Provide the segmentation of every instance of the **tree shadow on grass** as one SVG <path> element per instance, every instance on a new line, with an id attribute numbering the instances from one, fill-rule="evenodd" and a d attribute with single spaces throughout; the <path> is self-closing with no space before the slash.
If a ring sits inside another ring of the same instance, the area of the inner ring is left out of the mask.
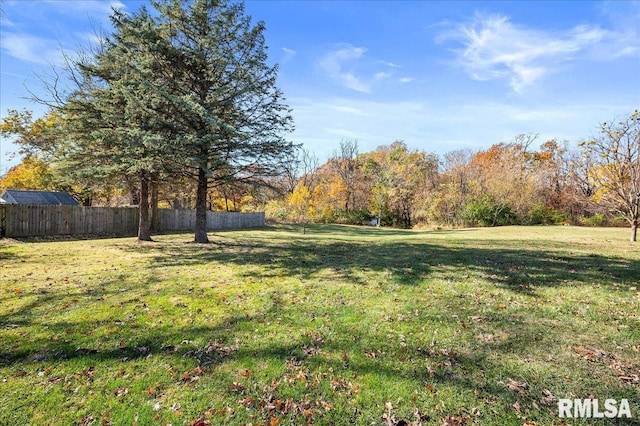
<path id="1" fill-rule="evenodd" d="M 130 327 L 126 319 L 64 321 L 48 317 L 49 306 L 60 306 L 61 299 L 89 304 L 127 292 L 144 295 L 160 273 L 173 268 L 198 267 L 214 276 L 220 265 L 234 265 L 238 278 L 298 279 L 316 281 L 331 287 L 334 278 L 358 286 L 372 285 L 370 279 L 406 286 L 427 286 L 430 279 L 473 284 L 475 278 L 528 297 L 536 297 L 542 288 L 598 284 L 611 291 L 628 291 L 628 287 L 619 284 L 636 284 L 640 271 L 640 263 L 619 257 L 567 252 L 551 244 L 538 248 L 517 249 L 499 245 L 485 246 L 461 240 L 449 245 L 428 240 L 428 233 L 388 231 L 397 238 L 376 240 L 380 230 L 340 227 L 336 238 L 336 227 L 331 227 L 324 234 L 292 235 L 275 230 L 261 230 L 254 235 L 225 233 L 215 233 L 209 245 L 169 242 L 146 244 L 114 243 L 123 250 L 151 256 L 140 265 L 150 276 L 139 282 L 106 281 L 67 291 L 53 289 L 30 295 L 34 298 L 14 311 L 7 311 L 0 318 L 0 367 L 23 368 L 27 365 L 47 365 L 75 360 L 87 366 L 113 361 L 138 361 L 150 356 L 185 359 L 197 364 L 214 366 L 230 361 L 281 365 L 294 358 L 313 371 L 330 371 L 354 378 L 376 375 L 390 382 L 396 379 L 412 381 L 419 390 L 427 383 L 435 387 L 448 386 L 479 393 L 482 398 L 497 401 L 500 407 L 538 403 L 542 388 L 555 386 L 562 389 L 562 378 L 547 376 L 547 382 L 536 383 L 521 375 L 528 370 L 501 363 L 505 357 L 527 359 L 532 348 L 541 347 L 553 352 L 565 344 L 545 335 L 544 326 L 531 324 L 516 310 L 505 310 L 493 317 L 469 319 L 479 315 L 470 304 L 454 295 L 448 298 L 439 296 L 442 327 L 459 328 L 458 320 L 467 326 L 461 332 L 467 343 L 425 345 L 408 341 L 406 346 L 390 347 L 389 334 L 402 333 L 405 326 L 417 331 L 428 318 L 415 319 L 413 324 L 395 322 L 378 330 L 342 323 L 341 307 L 319 306 L 306 312 L 283 301 L 278 289 L 265 285 L 267 305 L 259 314 L 225 314 L 213 325 L 167 324 L 161 327 Z M 320 320 L 332 324 L 334 334 L 318 345 L 319 355 L 309 355 L 308 347 L 314 343 L 299 330 L 300 326 L 310 328 Z M 257 325 L 273 322 L 274 339 L 251 345 L 246 334 Z M 509 378 L 528 381 L 531 388 L 524 397 L 501 382 Z M 116 332 L 100 339 L 84 334 L 116 327 Z M 47 328 L 44 332 L 21 335 L 29 326 Z M 473 333 L 488 340 L 468 347 Z M 592 373 L 572 372 L 559 364 L 558 369 L 590 378 Z M 319 320 L 313 316 L 322 310 L 332 314 Z M 133 296 L 123 303 L 140 304 Z M 556 336 L 571 335 L 567 329 L 562 329 Z M 610 368 L 598 366 L 601 377 Z M 344 353 L 348 354 L 348 365 L 341 359 Z M 424 368 L 429 361 L 433 371 Z M 288 327 L 295 332 L 286 335 Z"/>
<path id="2" fill-rule="evenodd" d="M 141 249 L 156 254 L 149 266 L 153 268 L 177 267 L 195 265 L 231 264 L 244 268 L 240 276 L 270 278 L 297 277 L 304 279 L 315 279 L 328 273 L 352 283 L 366 285 L 367 272 L 376 272 L 393 283 L 415 286 L 432 277 L 454 281 L 462 281 L 471 277 L 479 277 L 501 287 L 520 293 L 535 296 L 537 288 L 598 283 L 609 289 L 626 290 L 628 285 L 635 283 L 640 275 L 640 263 L 623 258 L 596 254 L 568 253 L 555 249 L 530 249 L 452 245 L 444 245 L 433 242 L 390 240 L 370 240 L 302 238 L 227 238 L 223 234 L 210 245 L 179 244 L 169 247 L 148 245 L 143 248 L 131 247 L 126 249 L 137 251 Z"/>
<path id="3" fill-rule="evenodd" d="M 123 331 L 102 339 L 88 337 L 75 330 L 96 330 L 113 325 L 113 318 L 108 325 L 103 320 L 47 321 L 47 335 L 22 336 L 16 341 L 0 335 L 0 366 L 44 370 L 48 366 L 75 360 L 75 368 L 96 366 L 113 362 L 139 362 L 150 356 L 166 359 L 168 363 L 185 359 L 204 368 L 203 380 L 218 374 L 214 367 L 230 361 L 249 369 L 250 365 L 275 366 L 295 365 L 300 370 L 288 373 L 293 380 L 298 373 L 321 378 L 331 387 L 335 378 L 358 382 L 364 377 L 377 377 L 381 382 L 393 384 L 377 403 L 381 409 L 386 401 L 397 398 L 392 389 L 399 383 L 410 383 L 418 393 L 440 392 L 445 386 L 476 395 L 482 410 L 512 410 L 514 423 L 518 418 L 513 407 L 516 403 L 533 418 L 546 423 L 556 417 L 542 412 L 556 409 L 552 406 L 536 409 L 534 403 L 540 405 L 541 390 L 549 388 L 559 397 L 564 382 L 561 375 L 570 373 L 560 364 L 560 373 L 536 378 L 526 377 L 530 370 L 501 362 L 504 357 L 527 359 L 532 345 L 552 350 L 563 343 L 541 333 L 544 328 L 524 318 L 516 311 L 502 311 L 499 318 L 488 317 L 461 330 L 460 343 L 423 343 L 415 336 L 403 345 L 391 340 L 407 326 L 417 331 L 427 318 L 417 317 L 406 322 L 394 321 L 378 328 L 362 327 L 342 322 L 340 315 L 322 320 L 333 327 L 332 332 L 314 339 L 303 331 L 319 329 L 312 312 L 290 303 L 284 303 L 277 289 L 267 289 L 268 304 L 257 314 L 224 314 L 215 325 L 189 325 L 167 322 L 166 326 L 155 328 L 128 327 L 126 323 L 116 325 Z M 397 242 L 404 251 L 418 257 L 423 273 L 437 273 L 443 262 L 459 268 L 472 253 L 479 258 L 470 263 L 482 274 L 496 272 L 495 261 L 506 258 L 508 262 L 521 262 L 531 275 L 546 272 L 550 281 L 562 278 L 568 261 L 592 261 L 579 258 L 548 260 L 529 259 L 500 251 L 496 253 L 453 251 L 449 248 L 422 244 L 405 246 Z M 263 267 L 268 263 L 293 276 L 300 274 L 301 269 L 313 279 L 318 268 L 335 268 L 338 260 L 326 261 L 326 256 L 337 249 L 333 243 L 319 251 L 303 245 L 311 265 L 296 263 L 288 256 L 269 257 L 257 262 L 253 256 L 249 264 Z M 451 295 L 441 299 L 443 317 L 438 321 L 441 328 L 458 328 L 461 319 L 469 323 L 474 310 Z M 246 264 L 243 256 L 230 247 L 221 247 L 219 251 L 198 250 L 187 257 L 187 264 L 227 262 Z M 90 286 L 86 290 L 56 295 L 67 299 L 111 295 L 123 292 L 114 282 Z M 246 386 L 248 392 L 255 391 L 254 400 L 258 401 L 263 397 L 262 390 L 274 380 L 281 381 L 281 387 L 294 387 L 278 376 L 255 379 L 259 386 Z M 265 322 L 273 322 L 274 339 L 259 338 L 258 343 L 246 332 Z M 506 336 L 495 342 L 469 345 L 470 337 L 479 332 Z M 527 382 L 528 388 L 522 393 L 509 387 L 509 379 Z M 307 388 L 305 398 L 328 398 L 320 389 Z M 30 309 L 53 302 L 54 292 L 43 295 Z M 150 277 L 148 281 L 129 286 L 134 293 L 142 293 L 154 277 Z M 178 259 L 164 252 L 157 261 L 169 262 L 164 266 L 174 265 Z M 28 317 L 19 326 L 39 325 L 38 317 Z M 340 257 L 352 253 L 355 246 L 341 247 Z M 401 258 L 395 258 L 384 265 L 385 270 L 393 267 Z M 353 256 L 359 267 L 376 268 Z M 589 373 L 578 373 L 590 377 L 596 371 L 585 362 Z M 227 386 L 246 379 L 229 377 Z M 611 397 L 624 398 L 628 388 Z M 297 331 L 292 336 L 284 332 L 289 327 Z M 339 399 L 339 392 L 329 392 L 331 398 Z M 584 272 L 579 278 L 586 279 L 594 275 Z M 19 313 L 15 313 L 5 319 L 16 320 Z M 401 284 L 395 271 L 390 276 Z M 62 336 L 57 340 L 51 340 L 52 335 Z M 630 265 L 620 264 L 616 268 L 626 268 Z M 510 286 L 496 279 L 496 284 Z M 601 366 L 599 374 L 609 368 Z M 318 350 L 307 350 L 315 344 Z M 176 377 L 177 386 L 184 386 Z M 432 387 L 432 391 L 425 390 L 425 385 Z"/>

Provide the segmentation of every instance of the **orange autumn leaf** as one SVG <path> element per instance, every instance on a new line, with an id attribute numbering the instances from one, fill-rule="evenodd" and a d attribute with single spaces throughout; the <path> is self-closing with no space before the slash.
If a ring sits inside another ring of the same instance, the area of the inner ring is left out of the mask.
<path id="1" fill-rule="evenodd" d="M 281 420 L 281 418 L 279 417 L 271 417 L 269 422 L 269 426 L 277 426 L 280 424 Z"/>

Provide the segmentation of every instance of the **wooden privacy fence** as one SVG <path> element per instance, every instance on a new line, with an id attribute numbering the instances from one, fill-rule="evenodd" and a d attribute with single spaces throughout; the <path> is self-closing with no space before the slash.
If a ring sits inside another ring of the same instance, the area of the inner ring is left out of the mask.
<path id="1" fill-rule="evenodd" d="M 129 235 L 136 235 L 138 228 L 139 212 L 137 207 L 129 208 L 91 207 L 52 205 L 30 205 L 0 204 L 0 236 L 9 237 L 34 237 L 39 236 L 62 235 L 102 234 Z M 251 213 L 227 212 L 208 212 L 207 223 L 209 230 L 252 228 L 265 226 L 265 217 L 263 212 Z M 158 216 L 159 231 L 186 231 L 195 229 L 195 210 L 173 209 L 158 209 Z"/>

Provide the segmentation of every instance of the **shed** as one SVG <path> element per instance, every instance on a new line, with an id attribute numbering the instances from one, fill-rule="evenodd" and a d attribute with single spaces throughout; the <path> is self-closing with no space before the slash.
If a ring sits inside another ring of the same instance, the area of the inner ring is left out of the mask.
<path id="1" fill-rule="evenodd" d="M 3 202 L 7 204 L 36 205 L 58 205 L 77 206 L 78 202 L 69 194 L 66 192 L 46 191 L 24 190 L 5 190 L 0 196 Z"/>

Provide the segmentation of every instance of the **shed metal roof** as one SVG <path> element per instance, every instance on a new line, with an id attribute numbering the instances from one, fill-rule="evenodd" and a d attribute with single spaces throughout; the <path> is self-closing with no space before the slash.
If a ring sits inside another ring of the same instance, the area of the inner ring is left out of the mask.
<path id="1" fill-rule="evenodd" d="M 78 204 L 76 200 L 69 194 L 65 192 L 44 191 L 24 190 L 6 190 L 0 197 L 7 204 L 43 205 L 60 205 L 77 206 Z"/>

